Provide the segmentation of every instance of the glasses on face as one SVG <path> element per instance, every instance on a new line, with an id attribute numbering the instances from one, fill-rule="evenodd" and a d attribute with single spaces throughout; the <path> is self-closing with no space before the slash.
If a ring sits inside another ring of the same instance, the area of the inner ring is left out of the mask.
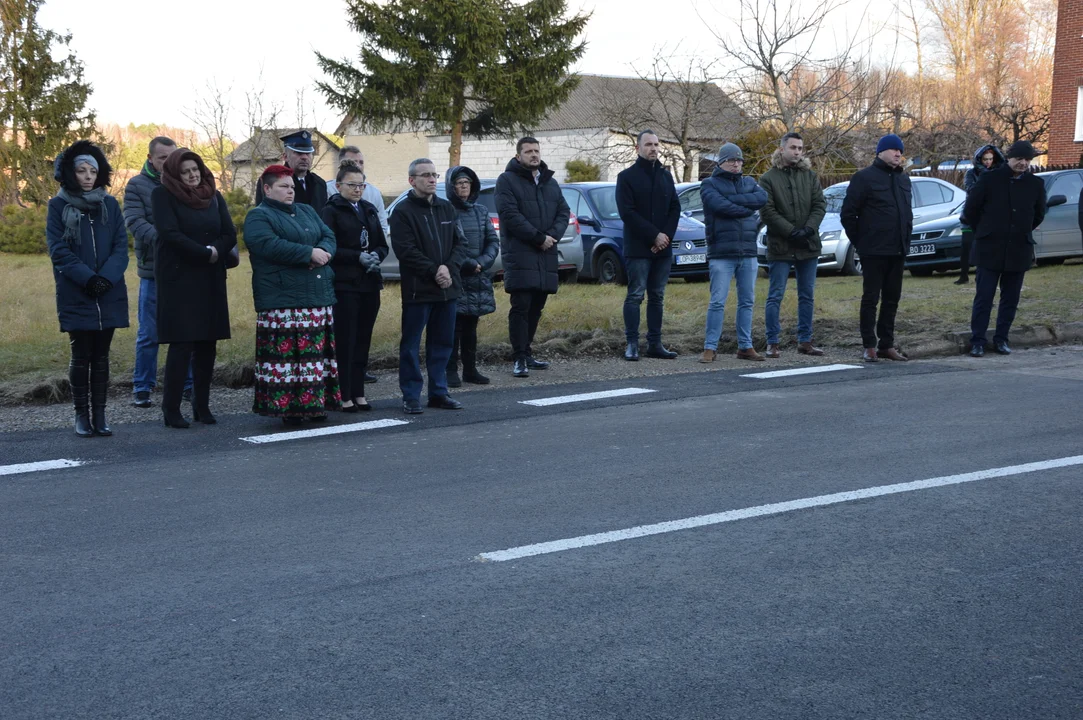
<path id="1" fill-rule="evenodd" d="M 429 173 L 422 173 L 413 175 L 412 177 L 418 177 L 426 179 L 432 179 L 434 180 L 439 179 L 440 175 L 439 173 L 431 172 Z"/>
<path id="2" fill-rule="evenodd" d="M 721 164 L 743 164 L 745 160 L 741 159 L 729 159 L 725 161 Z"/>
<path id="3" fill-rule="evenodd" d="M 362 190 L 366 187 L 366 183 L 343 182 L 339 184 L 354 190 Z"/>
<path id="4" fill-rule="evenodd" d="M 470 187 L 473 183 L 469 180 L 460 180 L 453 183 L 457 187 Z"/>

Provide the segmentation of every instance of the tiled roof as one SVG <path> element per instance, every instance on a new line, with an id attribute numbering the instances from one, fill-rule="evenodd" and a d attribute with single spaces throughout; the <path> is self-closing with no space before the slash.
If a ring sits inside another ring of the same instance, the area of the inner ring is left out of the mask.
<path id="1" fill-rule="evenodd" d="M 663 83 L 658 92 L 648 81 L 637 78 L 617 77 L 579 74 L 580 82 L 564 103 L 554 109 L 534 127 L 528 129 L 535 132 L 601 128 L 610 128 L 620 131 L 642 126 L 648 122 L 660 123 L 665 114 L 661 112 L 663 102 L 675 103 L 680 96 L 678 84 L 670 82 Z M 700 140 L 722 140 L 733 136 L 744 122 L 744 115 L 738 106 L 714 83 L 705 87 L 707 100 L 698 105 L 691 129 L 691 137 Z M 352 118 L 346 117 L 339 126 L 338 135 L 344 135 L 351 131 Z M 656 128 L 662 140 L 673 140 L 662 126 Z"/>
<path id="2" fill-rule="evenodd" d="M 325 143 L 338 150 L 341 146 L 314 128 L 286 128 L 266 129 L 256 128 L 252 137 L 246 140 L 236 147 L 232 153 L 226 158 L 230 163 L 251 162 L 254 154 L 259 162 L 275 161 L 282 157 L 283 147 L 281 138 L 288 136 L 301 130 L 309 130 L 320 144 L 317 151 L 321 153 L 327 149 L 321 145 Z"/>

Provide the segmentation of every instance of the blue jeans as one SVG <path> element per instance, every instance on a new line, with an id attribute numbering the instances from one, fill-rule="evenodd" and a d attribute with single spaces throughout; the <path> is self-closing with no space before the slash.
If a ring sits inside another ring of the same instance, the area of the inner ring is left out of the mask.
<path id="1" fill-rule="evenodd" d="M 709 259 L 710 288 L 710 299 L 707 313 L 704 349 L 716 350 L 722 329 L 726 303 L 731 280 L 736 277 L 738 301 L 736 317 L 736 333 L 738 341 L 738 350 L 752 348 L 752 339 L 751 332 L 753 307 L 755 298 L 755 282 L 758 269 L 757 258 L 753 256 L 740 257 L 716 258 Z"/>
<path id="2" fill-rule="evenodd" d="M 672 264 L 672 258 L 668 253 L 665 257 L 647 258 L 626 258 L 626 266 L 628 282 L 627 293 L 623 308 L 623 316 L 627 342 L 639 343 L 640 309 L 645 293 L 647 297 L 647 340 L 649 345 L 661 344 L 661 330 L 663 318 L 664 295 Z"/>
<path id="3" fill-rule="evenodd" d="M 151 392 L 156 386 L 158 347 L 158 340 L 156 310 L 157 304 L 156 282 L 152 279 L 140 278 L 138 309 L 138 328 L 135 347 L 135 363 L 133 375 L 133 392 Z M 192 367 L 189 363 L 188 375 L 184 384 L 184 390 L 191 390 L 193 383 Z"/>
<path id="4" fill-rule="evenodd" d="M 449 300 L 444 302 L 404 304 L 402 309 L 401 334 L 399 353 L 399 381 L 404 401 L 419 401 L 424 381 L 420 365 L 420 344 L 423 331 L 426 335 L 426 364 L 428 375 L 428 395 L 430 399 L 447 395 L 447 366 L 453 348 L 457 301 Z"/>
<path id="5" fill-rule="evenodd" d="M 771 261 L 769 269 L 770 283 L 765 309 L 765 320 L 767 344 L 779 344 L 779 337 L 781 330 L 779 316 L 780 305 L 784 297 L 790 269 L 794 268 L 796 272 L 798 295 L 798 325 L 797 338 L 799 343 L 808 343 L 812 341 L 812 331 L 814 304 L 814 296 L 818 258 L 812 258 L 801 261 Z"/>

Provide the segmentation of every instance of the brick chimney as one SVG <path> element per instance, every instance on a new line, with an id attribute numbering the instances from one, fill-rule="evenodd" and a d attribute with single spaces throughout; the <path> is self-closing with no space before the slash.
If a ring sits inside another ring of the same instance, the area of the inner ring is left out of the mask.
<path id="1" fill-rule="evenodd" d="M 1083 165 L 1083 0 L 1060 0 L 1059 5 L 1054 59 L 1048 160 L 1049 164 Z"/>

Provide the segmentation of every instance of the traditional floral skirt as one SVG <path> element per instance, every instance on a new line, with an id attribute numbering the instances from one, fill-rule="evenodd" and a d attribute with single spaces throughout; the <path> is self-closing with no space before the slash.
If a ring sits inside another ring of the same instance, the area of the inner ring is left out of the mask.
<path id="1" fill-rule="evenodd" d="M 341 409 L 341 398 L 334 340 L 332 306 L 313 308 L 291 308 L 258 312 L 256 330 L 254 413 L 275 417 L 301 417 L 322 415 L 328 410 Z"/>

